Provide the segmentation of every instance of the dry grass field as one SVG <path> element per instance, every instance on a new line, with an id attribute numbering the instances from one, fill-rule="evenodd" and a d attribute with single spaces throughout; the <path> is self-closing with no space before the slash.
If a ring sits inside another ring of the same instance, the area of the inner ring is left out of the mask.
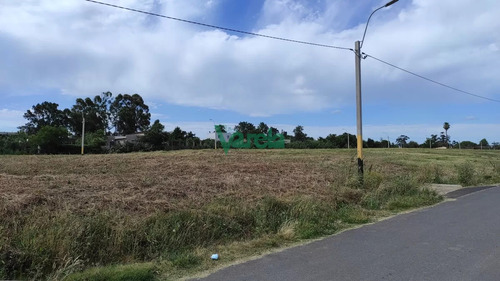
<path id="1" fill-rule="evenodd" d="M 174 151 L 164 152 L 97 155 L 54 155 L 0 156 L 0 278 L 35 278 L 64 279 L 69 274 L 89 267 L 133 263 L 146 263 L 147 272 L 140 281 L 179 275 L 168 273 L 197 267 L 201 270 L 210 268 L 196 252 L 204 253 L 202 249 L 229 244 L 235 241 L 252 241 L 282 233 L 283 227 L 292 228 L 291 240 L 316 237 L 334 232 L 349 224 L 366 222 L 382 213 L 432 204 L 439 201 L 439 196 L 423 187 L 431 183 L 447 183 L 467 185 L 500 183 L 500 151 L 482 150 L 375 149 L 365 150 L 365 175 L 363 187 L 358 182 L 355 150 L 288 150 L 231 150 L 227 156 L 220 150 Z M 264 247 L 281 246 L 280 241 Z"/>

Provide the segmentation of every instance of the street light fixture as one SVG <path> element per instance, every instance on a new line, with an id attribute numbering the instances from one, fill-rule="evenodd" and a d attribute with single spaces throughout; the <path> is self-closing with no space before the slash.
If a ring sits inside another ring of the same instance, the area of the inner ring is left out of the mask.
<path id="1" fill-rule="evenodd" d="M 357 146 L 358 168 L 358 173 L 362 178 L 363 174 L 363 159 L 362 148 L 363 144 L 362 133 L 362 111 L 361 88 L 361 64 L 362 54 L 361 50 L 365 37 L 368 25 L 371 18 L 374 13 L 383 8 L 388 7 L 399 1 L 397 0 L 392 0 L 383 6 L 379 7 L 371 13 L 367 21 L 364 32 L 362 40 L 355 42 L 355 59 L 356 81 L 356 100 L 357 122 Z"/>

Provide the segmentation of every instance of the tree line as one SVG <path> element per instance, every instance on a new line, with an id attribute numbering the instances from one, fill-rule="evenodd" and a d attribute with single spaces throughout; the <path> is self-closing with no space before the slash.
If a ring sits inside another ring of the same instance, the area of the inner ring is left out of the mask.
<path id="1" fill-rule="evenodd" d="M 95 153 L 144 151 L 183 149 L 194 149 L 213 148 L 216 140 L 208 138 L 202 140 L 193 133 L 184 131 L 179 126 L 170 131 L 165 131 L 165 127 L 156 119 L 151 126 L 149 108 L 139 94 L 120 94 L 115 97 L 108 91 L 91 98 L 77 98 L 72 108 L 60 109 L 58 104 L 46 101 L 35 105 L 23 115 L 28 122 L 19 128 L 17 133 L 0 135 L 0 154 L 65 153 L 80 153 L 83 124 L 85 124 L 84 144 L 86 152 Z M 281 133 L 287 141 L 285 147 L 299 149 L 306 148 L 310 149 L 323 148 L 357 148 L 357 137 L 346 132 L 339 134 L 332 134 L 315 139 L 305 134 L 303 126 L 299 125 L 294 128 L 292 134 L 261 122 L 256 126 L 250 122 L 242 121 L 236 125 L 232 131 L 241 132 L 245 138 L 249 134 L 267 134 L 270 129 L 273 135 Z M 433 134 L 422 143 L 411 141 L 407 135 L 401 135 L 392 143 L 386 139 L 374 140 L 370 138 L 363 142 L 363 148 L 389 148 L 393 147 L 408 148 L 435 148 L 439 147 L 462 148 L 487 148 L 500 149 L 499 143 L 489 144 L 487 140 L 483 139 L 478 143 L 467 141 L 451 141 L 448 132 L 451 126 L 446 121 L 443 126 L 444 131 L 438 136 Z M 140 136 L 133 141 L 109 145 L 110 136 L 135 134 L 141 132 Z M 231 129 L 219 124 L 224 132 Z"/>
<path id="2" fill-rule="evenodd" d="M 165 132 L 158 119 L 150 127 L 150 117 L 149 108 L 139 94 L 120 94 L 115 97 L 108 91 L 91 98 L 77 98 L 74 105 L 70 108 L 60 109 L 58 104 L 46 101 L 32 106 L 23 116 L 28 122 L 19 128 L 19 132 L 15 134 L 5 134 L 0 136 L 0 154 L 29 153 L 80 153 L 81 139 L 83 131 L 86 151 L 95 153 L 141 151 L 163 149 L 179 149 L 197 146 L 209 147 L 209 144 L 204 144 L 191 132 L 187 132 L 178 127 L 171 132 Z M 145 135 L 136 142 L 121 144 L 111 147 L 105 147 L 109 137 L 116 135 L 129 135 L 141 132 Z"/>

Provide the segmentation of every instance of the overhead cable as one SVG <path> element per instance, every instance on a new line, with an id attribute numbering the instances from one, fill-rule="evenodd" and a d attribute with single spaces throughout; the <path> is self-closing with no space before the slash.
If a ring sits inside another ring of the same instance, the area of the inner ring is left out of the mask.
<path id="1" fill-rule="evenodd" d="M 369 57 L 377 61 L 395 68 L 402 71 L 420 78 L 432 83 L 434 83 L 458 92 L 479 98 L 495 102 L 499 102 L 500 104 L 500 100 L 498 100 L 479 95 L 466 91 L 457 88 L 437 81 L 423 76 L 416 73 L 390 63 L 365 53 L 361 54 L 365 57 Z"/>
<path id="2" fill-rule="evenodd" d="M 315 46 L 320 47 L 336 49 L 347 50 L 352 51 L 352 49 L 350 48 L 329 45 L 297 40 L 280 37 L 267 35 L 246 31 L 230 28 L 213 25 L 174 17 L 159 14 L 140 10 L 126 7 L 93 0 L 83 0 L 85 1 L 107 6 L 130 11 L 163 18 L 196 25 L 227 31 L 237 33 L 244 34 L 271 39 L 295 43 Z"/>

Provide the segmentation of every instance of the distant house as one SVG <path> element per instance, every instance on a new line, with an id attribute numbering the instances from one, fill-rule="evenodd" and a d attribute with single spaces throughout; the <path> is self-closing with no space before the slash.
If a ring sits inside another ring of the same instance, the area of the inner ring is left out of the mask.
<path id="1" fill-rule="evenodd" d="M 142 137 L 146 134 L 142 132 L 141 132 L 126 135 L 108 136 L 106 144 L 106 146 L 108 149 L 116 145 L 124 145 L 128 143 L 137 143 L 141 137 Z"/>

